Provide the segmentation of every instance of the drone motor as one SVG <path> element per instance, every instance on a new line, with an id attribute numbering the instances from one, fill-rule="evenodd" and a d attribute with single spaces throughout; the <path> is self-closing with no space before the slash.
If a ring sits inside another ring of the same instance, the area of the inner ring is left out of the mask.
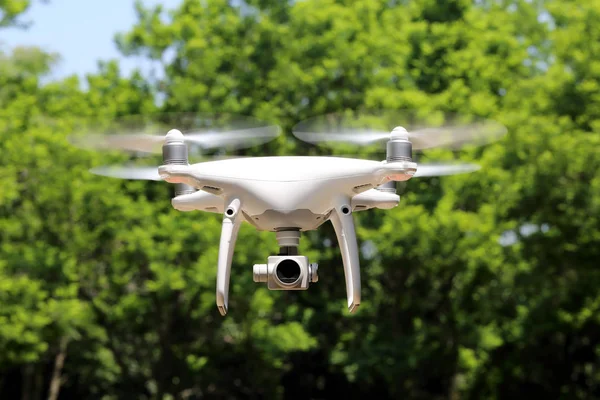
<path id="1" fill-rule="evenodd" d="M 162 148 L 163 161 L 164 165 L 188 165 L 188 152 L 187 145 L 184 140 L 183 134 L 178 129 L 172 129 L 165 135 L 165 142 Z M 177 183 L 175 186 L 175 195 L 176 197 L 181 195 L 194 193 L 197 190 L 193 187 L 184 183 Z"/>
<path id="2" fill-rule="evenodd" d="M 387 151 L 386 158 L 387 162 L 406 161 L 412 162 L 412 143 L 408 139 L 408 134 L 405 128 L 399 127 L 395 127 L 390 136 L 390 139 L 387 143 L 386 149 Z"/>

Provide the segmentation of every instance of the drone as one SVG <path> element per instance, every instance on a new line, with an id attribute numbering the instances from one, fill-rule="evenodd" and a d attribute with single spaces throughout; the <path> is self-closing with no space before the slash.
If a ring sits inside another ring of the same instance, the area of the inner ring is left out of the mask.
<path id="1" fill-rule="evenodd" d="M 258 123 L 248 124 L 249 119 L 226 124 L 216 123 L 214 118 L 207 118 L 194 114 L 174 114 L 158 123 L 147 123 L 132 134 L 113 130 L 77 138 L 71 143 L 89 148 L 125 150 L 141 153 L 162 153 L 162 165 L 157 167 L 111 166 L 92 168 L 92 173 L 117 178 L 163 181 L 175 185 L 175 192 L 171 202 L 173 208 L 182 212 L 198 211 L 222 214 L 222 224 L 216 273 L 216 305 L 221 316 L 227 315 L 232 261 L 238 233 L 242 223 L 248 223 L 258 230 L 274 232 L 280 253 L 267 257 L 267 263 L 253 265 L 253 281 L 266 284 L 269 290 L 305 290 L 318 281 L 318 264 L 309 262 L 308 257 L 299 254 L 298 249 L 302 232 L 315 230 L 328 221 L 332 223 L 339 246 L 344 271 L 348 311 L 354 314 L 361 302 L 361 287 L 359 250 L 353 214 L 371 209 L 391 210 L 399 205 L 400 197 L 396 191 L 396 182 L 405 182 L 413 178 L 449 175 L 472 172 L 481 168 L 475 164 L 417 164 L 413 158 L 413 151 L 435 148 L 457 149 L 468 144 L 482 145 L 497 140 L 507 132 L 502 125 L 489 121 L 478 123 L 437 126 L 419 126 L 412 123 L 413 117 L 403 119 L 411 123 L 389 125 L 388 120 L 374 128 L 373 119 L 356 114 L 338 113 L 313 118 L 295 125 L 291 132 L 295 138 L 310 144 L 353 144 L 363 147 L 385 143 L 385 158 L 381 161 L 341 156 L 269 156 L 217 158 L 190 164 L 188 158 L 191 147 L 204 150 L 249 148 L 278 138 L 283 130 L 279 126 Z M 402 114 L 394 111 L 391 119 L 402 120 Z"/>

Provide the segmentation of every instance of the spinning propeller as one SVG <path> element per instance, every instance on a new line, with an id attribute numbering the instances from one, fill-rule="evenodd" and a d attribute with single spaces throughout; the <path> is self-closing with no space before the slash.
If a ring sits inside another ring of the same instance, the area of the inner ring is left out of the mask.
<path id="1" fill-rule="evenodd" d="M 79 128 L 78 134 L 70 137 L 71 143 L 81 148 L 104 150 L 121 150 L 144 155 L 163 152 L 163 164 L 188 164 L 188 154 L 205 161 L 239 157 L 218 155 L 206 156 L 207 152 L 225 152 L 258 146 L 274 139 L 282 132 L 279 126 L 266 124 L 253 118 L 228 114 L 206 115 L 194 113 L 159 114 L 132 116 L 109 122 L 89 122 Z M 416 112 L 400 111 L 360 112 L 349 111 L 325 115 L 306 120 L 294 126 L 292 132 L 295 137 L 309 143 L 332 147 L 338 144 L 356 145 L 361 148 L 386 141 L 387 161 L 412 160 L 413 152 L 435 148 L 457 149 L 469 145 L 483 145 L 498 140 L 506 133 L 505 127 L 492 121 L 469 119 L 450 114 L 434 113 L 421 116 Z M 104 166 L 91 169 L 91 173 L 116 178 L 162 181 L 156 166 L 123 165 L 119 166 Z M 419 164 L 414 177 L 426 177 L 450 175 L 471 172 L 479 169 L 479 165 L 462 163 Z M 178 184 L 177 193 L 192 191 L 186 185 Z"/>
<path id="2" fill-rule="evenodd" d="M 496 141 L 506 134 L 506 129 L 503 125 L 487 120 L 474 120 L 468 117 L 441 113 L 434 113 L 421 117 L 416 112 L 400 111 L 382 111 L 378 112 L 349 112 L 329 114 L 306 120 L 296 125 L 293 129 L 294 136 L 305 142 L 330 146 L 340 143 L 359 145 L 364 146 L 387 140 L 401 140 L 410 142 L 412 150 L 420 150 L 436 148 L 458 149 L 464 146 L 473 145 L 479 146 Z"/>
<path id="3" fill-rule="evenodd" d="M 70 137 L 71 143 L 82 148 L 112 150 L 123 150 L 132 152 L 151 153 L 160 153 L 166 138 L 165 134 L 174 128 L 184 134 L 180 139 L 187 145 L 191 153 L 215 150 L 235 150 L 247 148 L 263 144 L 272 140 L 280 134 L 280 128 L 275 125 L 268 125 L 252 118 L 228 114 L 216 115 L 207 115 L 192 113 L 169 113 L 165 114 L 141 115 L 127 117 L 106 123 L 100 122 L 86 123 L 78 134 Z"/>
<path id="4" fill-rule="evenodd" d="M 159 175 L 157 167 L 133 166 L 135 165 L 128 166 L 124 166 L 102 166 L 89 169 L 92 173 L 103 176 L 123 179 L 144 180 L 161 181 L 164 179 Z"/>
<path id="5" fill-rule="evenodd" d="M 439 113 L 434 113 L 421 116 L 417 112 L 391 111 L 361 112 L 350 111 L 323 115 L 306 120 L 293 127 L 293 136 L 308 143 L 332 147 L 338 144 L 348 144 L 362 147 L 387 141 L 386 150 L 386 158 L 388 162 L 413 160 L 413 151 L 436 148 L 457 149 L 470 145 L 480 146 L 496 141 L 506 134 L 506 128 L 494 121 L 484 120 L 474 121 L 464 116 Z M 419 164 L 416 172 L 413 177 L 426 177 L 450 175 L 471 172 L 481 169 L 477 164 L 453 163 L 437 163 L 433 164 Z"/>
<path id="6" fill-rule="evenodd" d="M 164 164 L 188 164 L 188 153 L 202 161 L 216 160 L 240 157 L 219 155 L 207 156 L 206 152 L 216 151 L 220 152 L 231 151 L 253 147 L 266 143 L 276 138 L 280 133 L 280 127 L 273 125 L 268 125 L 253 118 L 228 114 L 206 115 L 194 113 L 171 113 L 167 114 L 141 115 L 131 116 L 108 122 L 89 122 L 79 128 L 79 133 L 69 138 L 71 143 L 79 148 L 102 150 L 120 150 L 135 153 L 149 154 L 162 152 Z M 122 166 L 104 166 L 93 168 L 89 171 L 98 175 L 124 179 L 149 180 L 159 181 L 163 180 L 158 172 L 158 166 L 120 165 Z M 194 189 L 184 184 L 176 184 L 176 195 L 194 191 Z"/>

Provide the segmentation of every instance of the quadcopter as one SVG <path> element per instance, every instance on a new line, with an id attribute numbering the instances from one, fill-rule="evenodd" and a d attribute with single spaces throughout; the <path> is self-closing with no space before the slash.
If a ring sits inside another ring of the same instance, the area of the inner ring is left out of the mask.
<path id="1" fill-rule="evenodd" d="M 193 115 L 174 114 L 159 123 L 146 123 L 143 129 L 137 127 L 134 133 L 125 133 L 114 129 L 77 138 L 73 144 L 100 149 L 114 149 L 145 153 L 162 153 L 162 165 L 157 167 L 115 166 L 92 168 L 92 173 L 116 178 L 164 181 L 175 185 L 175 195 L 171 200 L 172 208 L 184 212 L 199 211 L 223 214 L 216 275 L 216 305 L 222 317 L 227 314 L 232 260 L 238 232 L 242 223 L 248 223 L 258 230 L 274 232 L 280 249 L 278 254 L 269 256 L 266 263 L 253 265 L 253 281 L 267 284 L 269 290 L 307 290 L 310 284 L 318 281 L 318 265 L 298 252 L 301 233 L 317 229 L 329 220 L 337 236 L 344 271 L 348 311 L 354 314 L 361 302 L 361 287 L 359 251 L 353 214 L 370 209 L 392 209 L 399 204 L 400 198 L 396 191 L 396 184 L 417 177 L 429 177 L 471 172 L 480 169 L 477 164 L 417 164 L 413 158 L 413 151 L 439 147 L 453 149 L 469 144 L 481 145 L 498 139 L 507 132 L 503 126 L 490 121 L 442 126 L 420 126 L 412 123 L 413 117 L 404 119 L 407 123 L 395 125 L 386 120 L 375 128 L 372 118 L 339 113 L 316 117 L 298 124 L 291 130 L 294 137 L 310 144 L 357 144 L 363 147 L 385 142 L 385 159 L 380 161 L 340 156 L 273 156 L 221 158 L 189 164 L 190 147 L 205 150 L 247 148 L 268 142 L 280 136 L 281 130 L 278 126 L 256 123 L 250 126 L 246 121 L 218 125 L 214 119 Z M 402 113 L 391 112 L 392 120 L 402 120 Z"/>

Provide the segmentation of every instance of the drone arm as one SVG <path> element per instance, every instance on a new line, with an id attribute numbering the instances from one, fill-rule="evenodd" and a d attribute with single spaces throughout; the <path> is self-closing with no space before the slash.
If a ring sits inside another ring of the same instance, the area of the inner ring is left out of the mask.
<path id="1" fill-rule="evenodd" d="M 354 196 L 351 201 L 351 205 L 353 212 L 366 210 L 374 208 L 383 209 L 391 209 L 395 207 L 399 204 L 400 198 L 395 192 L 389 192 L 376 189 L 370 189 Z"/>
<path id="2" fill-rule="evenodd" d="M 241 204 L 239 199 L 235 198 L 230 201 L 226 204 L 222 226 L 218 259 L 216 298 L 216 302 L 219 312 L 223 317 L 227 312 L 231 265 L 238 232 L 242 221 L 242 217 L 240 208 Z"/>
<path id="3" fill-rule="evenodd" d="M 331 214 L 330 219 L 334 228 L 340 248 L 344 270 L 346 283 L 348 308 L 352 314 L 360 304 L 361 294 L 360 270 L 358 246 L 351 207 L 347 202 L 340 201 L 336 205 Z"/>
<path id="4" fill-rule="evenodd" d="M 198 210 L 206 212 L 211 212 L 223 214 L 225 205 L 222 197 L 211 193 L 200 190 L 193 193 L 179 195 L 174 197 L 171 201 L 173 208 L 179 211 L 186 212 Z"/>

